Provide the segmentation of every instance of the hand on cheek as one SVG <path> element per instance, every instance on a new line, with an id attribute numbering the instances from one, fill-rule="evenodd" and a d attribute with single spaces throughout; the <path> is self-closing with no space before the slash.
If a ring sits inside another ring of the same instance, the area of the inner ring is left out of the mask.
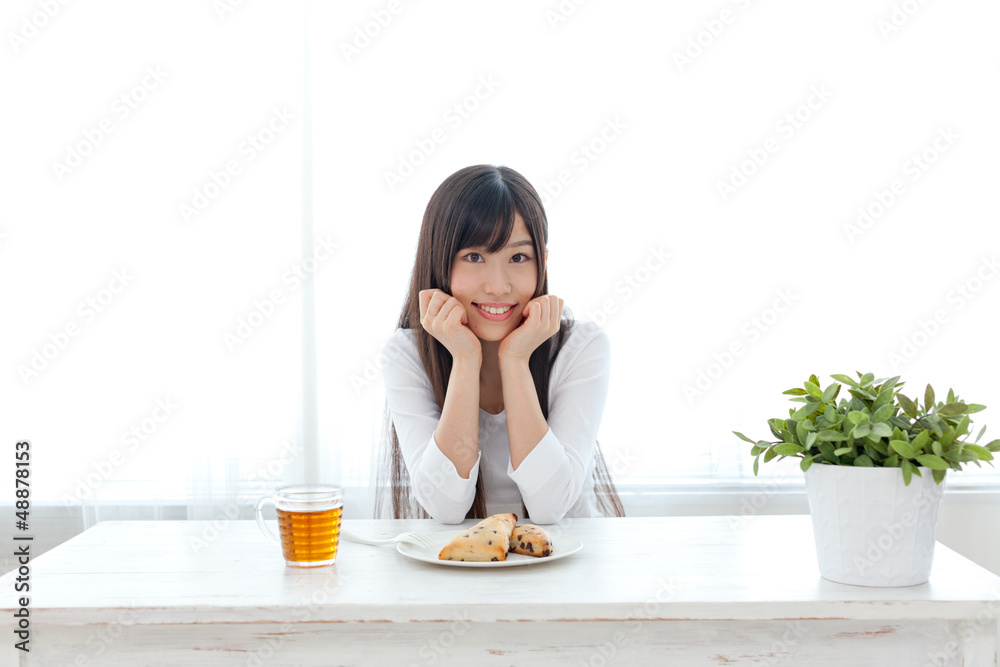
<path id="1" fill-rule="evenodd" d="M 503 359 L 518 359 L 526 361 L 539 346 L 559 331 L 564 300 L 554 295 L 543 295 L 528 302 L 522 310 L 523 320 L 520 325 L 504 338 L 499 347 L 498 354 Z"/>

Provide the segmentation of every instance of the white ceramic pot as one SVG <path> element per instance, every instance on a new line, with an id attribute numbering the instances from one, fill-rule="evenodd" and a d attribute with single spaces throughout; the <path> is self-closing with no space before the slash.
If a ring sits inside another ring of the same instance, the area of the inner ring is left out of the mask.
<path id="1" fill-rule="evenodd" d="M 909 486 L 904 485 L 901 470 L 897 468 L 860 467 L 814 464 L 804 473 L 821 577 L 837 582 L 855 585 L 888 587 L 916 585 L 928 580 L 932 564 L 941 496 L 946 479 L 940 484 L 935 483 L 930 469 L 920 467 L 921 477 L 913 475 Z"/>

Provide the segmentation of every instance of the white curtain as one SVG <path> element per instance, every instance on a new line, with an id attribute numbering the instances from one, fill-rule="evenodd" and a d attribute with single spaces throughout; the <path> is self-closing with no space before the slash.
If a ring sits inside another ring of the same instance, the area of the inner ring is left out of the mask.
<path id="1" fill-rule="evenodd" d="M 749 479 L 751 458 L 731 430 L 766 436 L 766 418 L 786 414 L 782 391 L 810 375 L 860 371 L 903 376 L 914 395 L 928 382 L 990 407 L 975 422 L 987 424 L 1000 409 L 995 373 L 997 161 L 996 88 L 996 4 L 924 5 L 904 15 L 857 0 L 829 8 L 799 3 L 498 3 L 186 2 L 157 5 L 108 0 L 49 8 L 21 0 L 5 3 L 6 48 L 0 51 L 3 128 L 0 231 L 1 449 L 10 460 L 17 439 L 32 440 L 32 498 L 40 520 L 91 522 L 108 518 L 245 518 L 255 497 L 284 480 L 323 479 L 346 484 L 349 513 L 366 516 L 384 405 L 379 358 L 405 297 L 423 208 L 441 180 L 470 163 L 504 164 L 522 172 L 543 194 L 550 222 L 550 285 L 578 318 L 602 323 L 613 342 L 612 384 L 599 441 L 622 490 L 719 489 Z M 792 464 L 768 466 L 762 475 L 794 486 L 802 477 Z"/>

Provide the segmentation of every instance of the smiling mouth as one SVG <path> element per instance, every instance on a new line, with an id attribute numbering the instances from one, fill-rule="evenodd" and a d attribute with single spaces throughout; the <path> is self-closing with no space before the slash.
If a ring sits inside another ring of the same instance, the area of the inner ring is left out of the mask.
<path id="1" fill-rule="evenodd" d="M 511 305 L 500 307 L 484 306 L 477 303 L 473 305 L 475 305 L 482 310 L 488 313 L 495 315 L 500 315 L 505 313 L 509 311 L 513 306 Z"/>

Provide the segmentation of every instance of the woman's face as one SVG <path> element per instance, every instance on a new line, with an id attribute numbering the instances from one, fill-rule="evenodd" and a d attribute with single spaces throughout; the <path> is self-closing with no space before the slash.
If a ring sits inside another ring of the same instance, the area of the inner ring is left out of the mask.
<path id="1" fill-rule="evenodd" d="M 521 216 L 517 212 L 512 233 L 507 245 L 497 253 L 491 254 L 480 248 L 461 248 L 452 262 L 450 292 L 464 307 L 468 315 L 468 324 L 477 337 L 484 341 L 500 341 L 520 325 L 523 320 L 521 313 L 525 305 L 533 298 L 538 280 L 535 252 L 528 230 Z M 487 311 L 482 307 L 490 307 L 496 314 Z"/>

